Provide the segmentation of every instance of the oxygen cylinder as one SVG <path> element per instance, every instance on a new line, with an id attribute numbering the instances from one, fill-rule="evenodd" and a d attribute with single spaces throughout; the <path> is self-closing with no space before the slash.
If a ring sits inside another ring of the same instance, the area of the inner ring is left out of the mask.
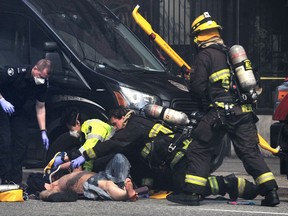
<path id="1" fill-rule="evenodd" d="M 253 90 L 256 86 L 256 80 L 253 72 L 251 63 L 249 59 L 247 59 L 247 57 L 246 53 L 244 49 L 241 45 L 235 45 L 230 48 L 229 52 L 229 56 L 231 60 L 234 70 L 239 82 L 240 87 L 245 91 L 250 92 L 254 91 Z"/>
<path id="2" fill-rule="evenodd" d="M 189 119 L 187 115 L 184 113 L 180 111 L 176 111 L 176 110 L 157 105 L 153 104 L 149 104 L 144 107 L 144 112 L 146 116 L 163 120 L 168 123 L 179 125 L 186 125 L 189 123 Z"/>

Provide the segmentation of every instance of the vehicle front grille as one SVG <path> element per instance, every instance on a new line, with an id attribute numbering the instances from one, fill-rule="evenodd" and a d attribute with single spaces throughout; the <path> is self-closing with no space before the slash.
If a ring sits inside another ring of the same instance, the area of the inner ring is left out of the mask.
<path id="1" fill-rule="evenodd" d="M 171 104 L 171 108 L 176 110 L 181 111 L 187 114 L 189 114 L 193 111 L 196 111 L 200 109 L 200 105 L 201 105 L 199 101 L 187 98 L 176 98 L 172 100 Z"/>

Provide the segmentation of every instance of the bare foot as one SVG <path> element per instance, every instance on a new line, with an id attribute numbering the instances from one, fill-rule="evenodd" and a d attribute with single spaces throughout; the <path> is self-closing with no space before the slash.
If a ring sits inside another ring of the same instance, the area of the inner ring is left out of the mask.
<path id="1" fill-rule="evenodd" d="M 134 202 L 135 201 L 138 199 L 138 195 L 134 189 L 133 188 L 133 183 L 132 183 L 130 178 L 127 178 L 125 181 L 125 187 L 127 192 L 128 198 L 129 200 Z"/>

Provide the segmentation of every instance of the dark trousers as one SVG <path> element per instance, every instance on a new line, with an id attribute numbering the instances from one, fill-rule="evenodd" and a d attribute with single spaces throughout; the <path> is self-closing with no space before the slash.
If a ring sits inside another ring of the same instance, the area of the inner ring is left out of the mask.
<path id="1" fill-rule="evenodd" d="M 10 116 L 0 109 L 0 153 L 0 175 L 2 182 L 7 181 L 12 181 L 18 184 L 22 182 L 22 170 L 23 162 L 26 152 L 28 144 L 28 135 L 27 124 L 28 120 L 25 115 L 14 114 Z"/>
<path id="2" fill-rule="evenodd" d="M 209 174 L 211 156 L 219 147 L 216 142 L 211 142 L 211 140 L 217 140 L 216 136 L 222 136 L 223 132 L 228 134 L 233 144 L 236 154 L 241 160 L 248 174 L 249 174 L 255 179 L 261 175 L 270 171 L 260 152 L 258 144 L 259 140 L 257 134 L 257 129 L 254 120 L 254 113 L 243 113 L 239 115 L 234 115 L 226 116 L 224 110 L 220 110 L 221 119 L 223 124 L 219 125 L 217 122 L 217 114 L 215 110 L 212 110 L 203 117 L 202 121 L 206 122 L 199 132 L 199 136 L 197 133 L 195 138 L 188 148 L 188 152 L 187 156 L 188 160 L 188 164 L 187 175 L 198 176 L 203 178 L 207 178 Z M 262 195 L 274 188 L 278 188 L 275 179 L 262 183 L 264 184 L 259 185 L 259 193 Z M 187 183 L 185 186 L 185 190 L 201 194 L 205 193 L 205 188 L 195 184 Z M 209 137 L 212 139 L 203 140 L 202 137 L 205 138 Z"/>

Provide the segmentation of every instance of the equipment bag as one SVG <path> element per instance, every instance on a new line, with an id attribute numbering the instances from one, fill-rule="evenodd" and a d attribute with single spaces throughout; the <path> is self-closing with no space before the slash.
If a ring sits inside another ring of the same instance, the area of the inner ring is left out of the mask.
<path id="1" fill-rule="evenodd" d="M 23 190 L 21 189 L 19 189 L 19 185 L 15 184 L 11 184 L 9 185 L 0 185 L 0 202 L 22 202 L 24 201 L 23 196 Z"/>

